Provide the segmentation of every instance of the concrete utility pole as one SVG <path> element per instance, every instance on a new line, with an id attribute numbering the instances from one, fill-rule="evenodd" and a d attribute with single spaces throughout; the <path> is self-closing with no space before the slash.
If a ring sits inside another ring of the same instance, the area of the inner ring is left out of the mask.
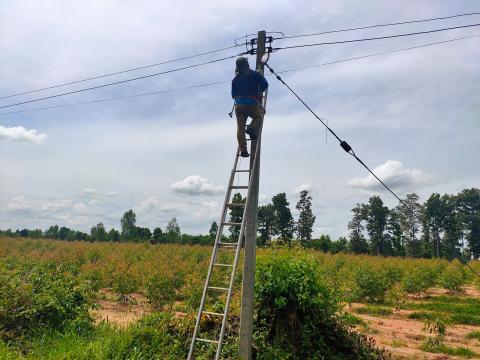
<path id="1" fill-rule="evenodd" d="M 251 141 L 250 158 L 250 174 L 254 175 L 249 193 L 250 197 L 246 211 L 246 229 L 244 252 L 244 267 L 243 272 L 242 295 L 240 327 L 240 336 L 239 355 L 242 360 L 252 360 L 252 354 L 253 313 L 254 297 L 254 290 L 256 259 L 257 216 L 258 212 L 259 179 L 260 171 L 261 132 L 263 125 L 263 115 L 262 120 L 257 130 L 258 140 Z M 260 61 L 265 52 L 266 31 L 259 31 L 257 38 L 257 47 L 256 70 L 263 75 L 264 73 L 264 64 Z M 262 98 L 262 103 L 264 110 L 266 105 L 266 96 Z M 255 160 L 255 154 L 259 157 Z"/>

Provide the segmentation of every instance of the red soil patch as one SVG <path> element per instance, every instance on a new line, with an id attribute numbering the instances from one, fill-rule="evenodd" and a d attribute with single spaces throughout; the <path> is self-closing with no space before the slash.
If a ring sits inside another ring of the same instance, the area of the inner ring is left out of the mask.
<path id="1" fill-rule="evenodd" d="M 116 294 L 110 289 L 101 289 L 99 292 L 97 301 L 98 309 L 91 311 L 96 323 L 103 321 L 117 325 L 124 328 L 140 319 L 145 315 L 151 312 L 147 299 L 142 294 L 136 293 L 130 295 L 129 303 L 123 303 L 119 302 Z"/>
<path id="2" fill-rule="evenodd" d="M 412 310 L 400 310 L 387 317 L 379 317 L 363 314 L 359 314 L 354 312 L 355 316 L 362 318 L 368 325 L 363 332 L 370 337 L 374 338 L 378 346 L 383 347 L 392 354 L 394 359 L 442 360 L 447 359 L 466 359 L 461 357 L 430 353 L 423 351 L 419 349 L 425 338 L 431 335 L 423 331 L 424 323 L 418 320 L 408 318 L 408 315 L 412 313 Z M 448 329 L 445 339 L 445 345 L 452 347 L 466 347 L 480 355 L 480 341 L 475 339 L 466 339 L 466 335 L 473 331 L 479 331 L 480 327 L 476 326 L 457 325 Z M 480 291 L 473 287 L 465 287 L 464 292 L 455 295 L 461 297 L 480 297 Z M 434 296 L 447 295 L 448 291 L 441 289 L 430 289 L 427 295 Z M 353 303 L 348 310 L 352 310 L 364 306 L 364 304 Z M 418 300 L 421 302 L 426 300 Z M 361 326 L 358 330 L 362 330 Z"/>

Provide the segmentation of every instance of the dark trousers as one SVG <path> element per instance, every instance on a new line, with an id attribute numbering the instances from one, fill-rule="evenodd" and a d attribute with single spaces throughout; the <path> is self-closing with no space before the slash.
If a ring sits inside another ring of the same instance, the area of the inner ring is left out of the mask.
<path id="1" fill-rule="evenodd" d="M 257 105 L 251 105 L 239 104 L 235 106 L 235 112 L 237 120 L 237 138 L 239 146 L 241 150 L 246 150 L 247 148 L 245 133 L 246 124 L 248 117 L 251 117 L 251 123 L 247 126 L 258 130 L 258 126 L 262 120 L 263 112 L 261 107 Z"/>

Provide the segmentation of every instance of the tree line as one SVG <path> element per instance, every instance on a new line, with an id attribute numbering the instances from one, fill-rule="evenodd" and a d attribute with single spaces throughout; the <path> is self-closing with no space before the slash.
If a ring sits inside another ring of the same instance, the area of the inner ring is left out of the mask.
<path id="1" fill-rule="evenodd" d="M 348 225 L 349 237 L 341 237 L 333 241 L 328 234 L 312 239 L 313 227 L 316 219 L 312 210 L 312 196 L 305 190 L 300 192 L 295 208 L 298 212 L 298 219 L 294 219 L 285 193 L 275 194 L 269 203 L 258 207 L 258 230 L 257 245 L 267 246 L 275 243 L 290 246 L 294 244 L 301 246 L 333 253 L 344 252 L 388 256 L 403 256 L 428 258 L 439 257 L 450 259 L 457 258 L 480 258 L 480 189 L 471 188 L 454 195 L 433 193 L 422 205 L 415 193 L 407 194 L 403 202 L 391 209 L 385 206 L 380 196 L 371 196 L 367 203 L 359 203 L 352 210 L 352 217 Z M 102 222 L 93 226 L 88 233 L 54 225 L 44 231 L 39 229 L 31 230 L 25 229 L 0 231 L 0 235 L 15 237 L 47 238 L 71 241 L 112 242 L 149 242 L 153 244 L 171 243 L 208 245 L 213 243 L 218 230 L 218 223 L 212 222 L 208 235 L 192 235 L 181 232 L 177 219 L 172 217 L 164 229 L 156 226 L 152 231 L 146 227 L 136 226 L 136 213 L 130 209 L 124 213 L 120 221 L 120 231 L 113 228 L 107 231 Z M 231 207 L 229 211 L 229 221 L 235 223 L 242 222 L 243 207 Z M 229 226 L 230 236 L 222 235 L 225 239 L 229 238 L 233 241 L 239 238 L 239 226 Z M 246 199 L 238 192 L 232 199 L 232 203 L 245 203 Z"/>
<path id="2" fill-rule="evenodd" d="M 114 228 L 107 230 L 103 223 L 99 223 L 91 228 L 89 233 L 71 229 L 67 227 L 55 225 L 51 226 L 45 231 L 38 229 L 31 230 L 25 229 L 13 231 L 9 229 L 5 231 L 0 231 L 0 234 L 8 237 L 20 237 L 41 238 L 72 241 L 111 242 L 148 242 L 154 244 L 171 243 L 194 244 L 200 244 L 204 245 L 211 244 L 215 238 L 215 234 L 210 231 L 209 235 L 198 235 L 182 234 L 177 220 L 175 217 L 171 219 L 163 230 L 159 227 L 154 228 L 152 232 L 148 227 L 140 227 L 136 225 L 137 218 L 135 212 L 130 209 L 124 213 L 120 221 L 121 230 L 119 231 Z"/>
<path id="3" fill-rule="evenodd" d="M 348 227 L 350 231 L 349 250 L 354 253 L 363 253 L 375 255 L 420 257 L 425 258 L 440 257 L 449 259 L 458 258 L 468 259 L 480 257 L 480 188 L 465 189 L 457 194 L 443 194 L 433 193 L 422 205 L 419 201 L 419 197 L 415 193 L 407 194 L 404 202 L 391 209 L 387 208 L 379 196 L 372 196 L 367 203 L 357 204 L 352 210 L 353 215 Z"/>

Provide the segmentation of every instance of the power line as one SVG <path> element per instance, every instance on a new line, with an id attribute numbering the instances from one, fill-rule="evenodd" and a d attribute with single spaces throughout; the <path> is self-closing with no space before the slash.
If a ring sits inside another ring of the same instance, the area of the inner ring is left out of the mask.
<path id="1" fill-rule="evenodd" d="M 344 59 L 336 60 L 320 64 L 295 68 L 281 71 L 278 71 L 278 73 L 284 73 L 313 68 L 329 65 L 357 60 L 372 57 L 383 55 L 391 54 L 393 53 L 412 50 L 420 48 L 432 46 L 451 42 L 479 37 L 480 35 L 474 35 L 462 37 L 446 40 L 429 43 L 408 47 L 391 50 L 387 51 L 368 54 Z"/>
<path id="2" fill-rule="evenodd" d="M 345 141 L 340 139 L 340 137 L 325 123 L 326 119 L 319 117 L 307 103 L 286 83 L 267 63 L 265 65 L 270 71 L 282 84 L 286 86 L 289 91 L 319 120 L 326 128 L 339 142 L 342 149 L 357 160 L 360 164 L 366 168 L 369 173 L 373 176 L 396 198 L 403 204 L 408 207 L 409 207 L 404 201 L 371 170 L 355 153 L 350 145 Z"/>
<path id="3" fill-rule="evenodd" d="M 318 46 L 326 45 L 330 45 L 350 43 L 368 41 L 379 40 L 393 38 L 403 37 L 424 34 L 446 31 L 450 30 L 480 26 L 480 22 L 476 24 L 471 24 L 459 26 L 437 29 L 408 33 L 398 34 L 378 37 L 364 38 L 357 39 L 336 41 L 316 43 L 309 44 L 295 45 L 275 48 L 272 50 L 280 50 L 298 48 Z"/>
<path id="4" fill-rule="evenodd" d="M 121 70 L 114 72 L 105 74 L 67 82 L 27 91 L 21 92 L 0 97 L 0 100 L 13 97 L 52 89 L 98 79 L 121 74 L 140 70 L 171 63 L 190 59 L 223 51 L 235 48 L 244 45 L 235 43 L 235 45 L 209 51 L 199 53 L 174 59 L 159 62 L 147 65 Z M 425 19 L 413 20 L 393 23 L 381 24 L 327 31 L 314 33 L 294 35 L 292 36 L 284 36 L 275 40 L 279 40 L 312 36 L 334 33 L 365 29 L 415 23 L 427 22 L 448 19 L 475 15 L 479 15 L 480 12 L 474 12 L 468 13 Z"/>
<path id="5" fill-rule="evenodd" d="M 185 90 L 216 85 L 220 84 L 229 83 L 230 79 L 226 81 L 222 81 L 206 83 L 173 89 L 169 89 L 151 92 L 130 95 L 115 97 L 106 98 L 93 100 L 74 103 L 57 105 L 37 108 L 27 109 L 15 111 L 4 113 L 0 113 L 0 115 L 7 115 L 28 112 L 32 111 L 47 110 L 74 106 L 91 104 L 104 102 L 111 101 L 127 99 L 158 94 L 174 92 Z"/>
<path id="6" fill-rule="evenodd" d="M 232 55 L 230 56 L 195 64 L 173 69 L 165 71 L 133 78 L 123 80 L 91 87 L 72 91 L 40 98 L 30 100 L 12 104 L 0 106 L 0 108 L 6 108 L 29 103 L 36 102 L 49 99 L 72 94 L 96 89 L 111 86 L 143 79 L 170 73 L 176 72 L 188 69 L 218 62 L 230 59 L 238 56 L 245 55 L 245 53 L 239 53 L 241 54 Z"/>
<path id="7" fill-rule="evenodd" d="M 343 32 L 358 30 L 368 29 L 372 28 L 392 26 L 416 23 L 428 22 L 468 16 L 476 15 L 480 15 L 480 12 L 473 12 L 471 13 L 466 13 L 448 16 L 438 17 L 435 18 L 421 19 L 406 21 L 390 23 L 382 24 L 371 25 L 359 27 L 348 28 L 344 29 L 332 30 L 314 33 L 302 34 L 290 36 L 285 36 L 281 38 L 275 39 L 277 40 L 290 39 L 294 38 L 314 36 Z"/>
<path id="8" fill-rule="evenodd" d="M 229 80 L 221 81 L 199 84 L 173 89 L 169 89 L 151 92 L 130 95 L 100 99 L 75 103 L 36 108 L 26 109 L 2 113 L 0 113 L 0 116 L 27 112 L 60 108 L 97 103 L 110 101 L 119 100 L 152 95 L 179 91 L 222 84 L 229 83 L 230 79 Z M 332 61 L 319 64 L 282 70 L 276 72 L 279 74 L 310 69 L 334 64 L 352 61 L 376 56 L 385 55 L 393 53 L 412 50 L 456 41 L 478 37 L 480 36 L 480 35 L 471 35 L 473 36 L 462 37 L 441 41 L 423 44 L 420 45 L 369 54 L 360 56 L 337 60 Z"/>
<path id="9" fill-rule="evenodd" d="M 95 76 L 78 80 L 68 82 L 37 89 L 22 92 L 0 97 L 0 100 L 17 96 L 23 95 L 56 88 L 98 79 L 140 70 L 149 68 L 161 65 L 172 63 L 190 59 L 223 51 L 235 48 L 240 45 L 235 45 L 226 47 L 210 51 L 199 53 L 192 55 L 164 61 L 148 65 L 127 69 L 102 75 Z"/>

